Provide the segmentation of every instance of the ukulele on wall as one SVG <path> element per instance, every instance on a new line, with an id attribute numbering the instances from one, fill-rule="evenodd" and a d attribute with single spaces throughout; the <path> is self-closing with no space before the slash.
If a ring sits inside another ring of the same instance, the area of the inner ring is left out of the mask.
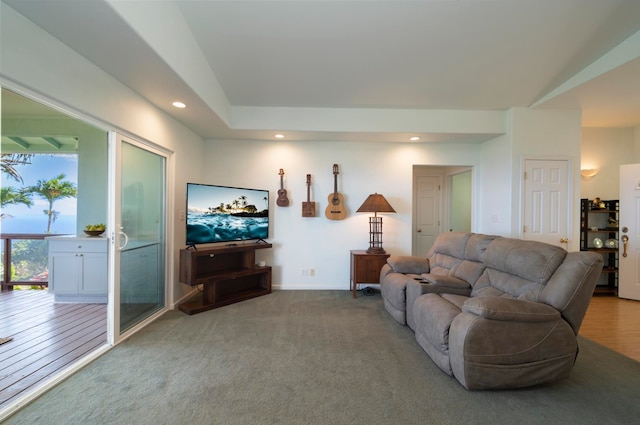
<path id="1" fill-rule="evenodd" d="M 283 181 L 284 172 L 282 168 L 279 170 L 280 180 L 280 188 L 278 191 L 278 196 L 276 202 L 277 206 L 285 207 L 289 205 L 289 200 L 287 197 L 287 192 L 284 188 Z"/>
<path id="2" fill-rule="evenodd" d="M 344 206 L 343 196 L 337 190 L 337 176 L 339 173 L 337 164 L 333 164 L 334 184 L 334 192 L 328 196 L 329 203 L 325 211 L 326 217 L 331 220 L 343 220 L 346 216 L 346 210 Z"/>

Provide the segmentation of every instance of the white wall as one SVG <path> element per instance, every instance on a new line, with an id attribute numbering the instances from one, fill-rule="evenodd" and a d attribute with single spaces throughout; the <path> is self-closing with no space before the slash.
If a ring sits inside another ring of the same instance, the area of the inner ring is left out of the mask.
<path id="1" fill-rule="evenodd" d="M 148 141 L 173 153 L 174 174 L 168 183 L 173 185 L 173 199 L 168 200 L 169 213 L 173 220 L 170 224 L 175 230 L 168 237 L 174 248 L 171 281 L 173 300 L 177 301 L 191 289 L 178 283 L 178 267 L 173 267 L 178 261 L 178 248 L 184 246 L 185 233 L 184 226 L 177 223 L 177 210 L 184 209 L 186 182 L 199 179 L 203 167 L 202 138 L 150 104 L 144 99 L 7 6 L 2 2 L 0 17 L 2 48 L 0 52 L 0 82 L 7 88 L 36 97 L 48 104 L 104 129 L 120 131 L 142 141 Z"/>
<path id="2" fill-rule="evenodd" d="M 411 254 L 412 184 L 413 165 L 478 165 L 481 145 L 408 144 L 386 143 L 231 141 L 206 141 L 205 153 L 208 171 L 201 183 L 229 185 L 270 190 L 271 227 L 269 241 L 274 245 L 273 249 L 258 251 L 257 256 L 273 266 L 273 286 L 287 289 L 349 289 L 349 250 L 368 248 L 368 215 L 355 212 L 370 193 L 382 193 L 398 214 L 383 214 L 383 246 L 387 252 L 396 255 L 407 255 Z M 343 195 L 348 214 L 346 220 L 336 221 L 328 220 L 324 213 L 334 188 L 333 163 L 339 164 L 338 191 Z M 301 205 L 306 199 L 306 174 L 312 174 L 311 200 L 316 202 L 317 214 L 316 218 L 302 218 Z M 280 182 L 278 172 L 281 167 L 285 173 L 285 184 L 290 202 L 290 207 L 277 207 L 275 203 Z M 302 277 L 302 270 L 315 268 L 315 277 Z"/>
<path id="3" fill-rule="evenodd" d="M 640 151 L 635 151 L 635 133 L 640 134 L 640 127 L 635 132 L 633 128 L 612 129 L 606 128 L 583 128 L 581 160 L 581 168 L 588 169 L 596 168 L 600 170 L 598 174 L 589 180 L 582 179 L 581 186 L 581 197 L 591 199 L 598 197 L 604 200 L 611 199 L 619 199 L 619 169 L 620 165 L 640 162 Z"/>

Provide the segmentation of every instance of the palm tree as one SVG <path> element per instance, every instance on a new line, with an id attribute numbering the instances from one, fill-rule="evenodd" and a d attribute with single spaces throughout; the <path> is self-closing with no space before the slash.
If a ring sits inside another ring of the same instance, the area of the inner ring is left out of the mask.
<path id="1" fill-rule="evenodd" d="M 18 204 L 22 204 L 30 207 L 34 204 L 31 199 L 31 194 L 23 190 L 17 190 L 12 187 L 2 187 L 0 190 L 0 207 L 4 208 L 9 205 Z M 4 213 L 0 213 L 0 220 L 11 216 Z"/>
<path id="2" fill-rule="evenodd" d="M 16 165 L 20 165 L 31 164 L 30 159 L 35 155 L 31 154 L 11 153 L 12 154 L 2 153 L 0 157 L 0 163 L 1 171 L 9 177 L 18 182 L 22 183 L 23 179 L 19 173 L 15 168 Z"/>
<path id="3" fill-rule="evenodd" d="M 42 211 L 48 216 L 47 234 L 51 231 L 51 226 L 58 216 L 59 212 L 53 210 L 53 205 L 55 201 L 66 198 L 72 198 L 77 196 L 77 187 L 73 182 L 65 181 L 66 175 L 63 173 L 49 180 L 38 180 L 35 186 L 31 186 L 26 189 L 29 192 L 37 195 L 47 200 L 49 208 Z"/>
<path id="4" fill-rule="evenodd" d="M 245 207 L 247 206 L 247 197 L 245 195 L 241 195 L 239 198 L 240 201 L 242 206 Z"/>

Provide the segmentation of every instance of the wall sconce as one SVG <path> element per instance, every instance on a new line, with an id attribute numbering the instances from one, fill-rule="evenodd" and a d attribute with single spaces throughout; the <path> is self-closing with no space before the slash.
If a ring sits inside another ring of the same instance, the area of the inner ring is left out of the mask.
<path id="1" fill-rule="evenodd" d="M 581 169 L 580 173 L 582 178 L 587 181 L 592 179 L 595 175 L 597 175 L 600 170 L 598 169 Z"/>
<path id="2" fill-rule="evenodd" d="M 384 254 L 386 253 L 382 246 L 382 217 L 378 217 L 376 213 L 394 213 L 396 212 L 384 197 L 383 195 L 375 193 L 368 196 L 368 197 L 357 211 L 358 212 L 373 212 L 374 216 L 369 218 L 370 234 L 370 246 L 366 253 L 375 254 Z"/>

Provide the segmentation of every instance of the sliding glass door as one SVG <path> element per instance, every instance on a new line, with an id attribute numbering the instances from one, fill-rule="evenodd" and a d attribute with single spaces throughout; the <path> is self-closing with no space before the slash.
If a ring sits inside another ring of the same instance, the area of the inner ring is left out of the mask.
<path id="1" fill-rule="evenodd" d="M 165 305 L 166 211 L 166 190 L 167 158 L 165 154 L 150 147 L 116 135 L 116 179 L 115 202 L 116 206 L 115 239 L 115 263 L 116 273 L 119 283 L 115 285 L 114 302 L 115 312 L 114 319 L 115 331 L 118 337 L 163 309 Z"/>

